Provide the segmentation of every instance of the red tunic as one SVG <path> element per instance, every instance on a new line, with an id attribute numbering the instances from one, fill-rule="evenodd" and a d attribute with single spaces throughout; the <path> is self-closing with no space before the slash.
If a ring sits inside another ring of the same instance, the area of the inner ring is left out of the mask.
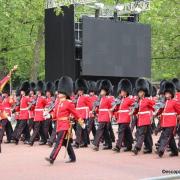
<path id="1" fill-rule="evenodd" d="M 20 105 L 19 118 L 21 120 L 28 120 L 29 118 L 29 109 L 28 109 L 30 98 L 27 96 L 22 96 L 20 101 Z"/>
<path id="2" fill-rule="evenodd" d="M 29 119 L 33 119 L 34 117 L 34 108 L 32 108 L 34 107 L 30 108 L 29 113 Z M 35 94 L 34 96 L 29 97 L 29 103 L 33 102 L 33 100 L 34 102 L 36 98 Z"/>
<path id="3" fill-rule="evenodd" d="M 180 101 L 180 92 L 177 92 L 175 96 L 175 99 L 178 101 Z"/>
<path id="4" fill-rule="evenodd" d="M 124 97 L 126 98 L 123 98 L 120 105 L 118 106 L 117 111 L 117 122 L 120 123 L 130 123 L 131 119 L 131 116 L 129 115 L 130 111 L 130 107 L 133 105 L 134 101 L 134 99 L 129 97 Z"/>
<path id="5" fill-rule="evenodd" d="M 10 97 L 5 97 L 2 102 L 2 106 L 4 111 L 9 115 L 7 116 L 11 116 L 11 107 L 13 103 L 13 102 Z"/>
<path id="6" fill-rule="evenodd" d="M 177 125 L 177 115 L 180 114 L 180 102 L 174 99 L 170 100 L 167 100 L 165 104 L 165 108 L 161 111 L 161 116 L 160 123 L 161 127 L 172 127 Z"/>
<path id="7" fill-rule="evenodd" d="M 113 98 L 108 96 L 105 96 L 101 98 L 100 103 L 98 110 L 98 122 L 110 122 L 111 118 L 111 114 L 112 115 L 110 110 L 112 107 Z"/>
<path id="8" fill-rule="evenodd" d="M 34 121 L 44 121 L 45 120 L 43 115 L 44 109 L 46 105 L 46 98 L 44 96 L 40 96 L 39 98 L 38 96 L 36 103 L 34 111 Z"/>
<path id="9" fill-rule="evenodd" d="M 89 115 L 89 110 L 92 108 L 91 105 L 92 107 L 89 96 L 85 95 L 81 95 L 83 96 L 79 96 L 77 101 L 76 108 L 76 109 L 83 119 L 88 119 Z"/>
<path id="10" fill-rule="evenodd" d="M 142 98 L 144 99 L 140 99 L 139 104 L 139 108 L 137 112 L 138 112 L 138 124 L 136 125 L 140 126 L 149 125 L 151 124 L 152 116 L 153 106 L 155 105 L 155 101 L 148 98 Z"/>
<path id="11" fill-rule="evenodd" d="M 62 130 L 68 130 L 70 126 L 70 121 L 69 119 L 71 115 L 72 114 L 77 121 L 78 119 L 82 117 L 81 116 L 77 111 L 75 108 L 75 105 L 71 102 L 73 101 L 67 100 L 63 101 L 65 102 L 60 102 L 57 104 L 56 105 L 52 113 L 51 112 L 52 118 L 57 120 L 56 128 L 56 132 L 58 132 Z"/>

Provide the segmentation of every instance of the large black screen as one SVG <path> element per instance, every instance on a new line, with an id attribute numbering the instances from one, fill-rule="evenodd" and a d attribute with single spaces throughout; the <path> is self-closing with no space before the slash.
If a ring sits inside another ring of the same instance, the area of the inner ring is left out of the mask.
<path id="1" fill-rule="evenodd" d="M 151 29 L 149 25 L 145 25 L 136 23 L 120 22 L 116 22 L 111 20 L 90 18 L 91 17 L 83 17 L 83 48 L 82 71 L 82 75 L 87 76 L 103 76 L 126 77 L 150 77 L 151 73 Z"/>

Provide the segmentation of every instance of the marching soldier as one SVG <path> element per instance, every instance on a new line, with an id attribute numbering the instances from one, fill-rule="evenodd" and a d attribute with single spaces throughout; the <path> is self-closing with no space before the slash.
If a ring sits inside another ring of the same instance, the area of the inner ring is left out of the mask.
<path id="1" fill-rule="evenodd" d="M 95 122 L 95 117 L 92 111 L 93 109 L 93 105 L 97 100 L 98 98 L 96 94 L 97 91 L 96 86 L 96 82 L 92 81 L 89 81 L 89 96 L 91 104 L 91 108 L 89 113 L 88 128 L 87 126 L 88 132 L 89 135 L 91 132 L 91 130 L 94 137 L 95 138 L 96 131 Z"/>
<path id="2" fill-rule="evenodd" d="M 119 95 L 116 102 L 113 102 L 114 106 L 113 104 L 112 112 L 113 111 L 117 112 L 117 120 L 119 128 L 118 129 L 118 139 L 116 145 L 113 149 L 113 151 L 117 152 L 121 152 L 120 151 L 123 141 L 125 142 L 126 149 L 123 151 L 131 151 L 133 142 L 133 139 L 130 127 L 129 125 L 131 120 L 130 111 L 131 108 L 134 102 L 134 98 L 128 96 L 132 93 L 132 86 L 131 82 L 127 79 L 122 79 L 119 83 L 117 92 Z"/>
<path id="3" fill-rule="evenodd" d="M 33 103 L 36 99 L 35 91 L 36 87 L 36 83 L 32 82 L 30 82 L 30 86 L 29 99 L 29 104 Z M 29 132 L 34 129 L 34 110 L 31 108 L 29 108 L 29 123 L 28 121 L 29 128 Z"/>
<path id="4" fill-rule="evenodd" d="M 110 111 L 112 107 L 112 98 L 111 98 L 108 96 L 111 90 L 111 88 L 112 86 L 110 81 L 108 80 L 102 80 L 99 87 L 100 93 L 100 98 L 101 96 L 99 107 L 97 108 L 98 114 L 98 123 L 99 123 L 95 138 L 94 142 L 93 143 L 94 147 L 93 150 L 98 151 L 99 149 L 99 145 L 102 138 L 104 137 L 107 144 L 108 145 L 103 148 L 104 150 L 108 149 L 112 149 L 112 142 L 109 131 L 108 127 L 109 123 L 111 120 L 111 111 Z"/>
<path id="5" fill-rule="evenodd" d="M 39 144 L 40 145 L 45 145 L 47 141 L 47 136 L 46 138 L 45 133 L 43 129 L 43 123 L 41 123 L 45 120 L 43 115 L 44 109 L 46 105 L 46 99 L 43 95 L 44 91 L 44 83 L 42 81 L 38 81 L 37 86 L 37 94 L 36 101 L 32 104 L 36 104 L 32 106 L 36 106 L 34 108 L 34 130 L 32 136 L 31 135 L 30 140 L 28 144 L 32 146 L 33 146 L 34 143 L 37 136 L 38 135 L 42 136 L 41 137 L 41 140 Z"/>
<path id="6" fill-rule="evenodd" d="M 173 99 L 175 95 L 175 85 L 171 82 L 168 81 L 164 83 L 164 88 L 165 104 L 164 108 L 161 109 L 158 114 L 162 115 L 161 116 L 160 123 L 162 130 L 160 141 L 160 144 L 158 149 L 158 153 L 159 157 L 162 157 L 165 151 L 168 144 L 171 151 L 170 157 L 171 156 L 178 156 L 178 150 L 175 141 L 174 136 L 176 132 L 177 120 L 177 115 L 179 115 L 180 113 L 180 102 L 174 99 Z"/>
<path id="7" fill-rule="evenodd" d="M 45 94 L 46 92 L 46 103 L 45 110 L 49 111 L 50 113 L 52 110 L 55 102 L 54 91 L 54 84 L 50 82 L 47 82 L 46 85 Z M 50 138 L 48 137 L 51 136 L 52 130 L 52 120 L 50 119 L 45 119 L 45 121 L 43 121 L 43 127 L 46 138 L 46 139 Z"/>
<path id="8" fill-rule="evenodd" d="M 180 83 L 179 79 L 175 78 L 171 81 L 175 84 L 176 90 L 176 92 L 175 99 L 180 102 Z M 179 153 L 180 151 L 180 116 L 178 116 L 177 119 L 178 124 L 177 125 L 177 134 L 179 137 L 178 147 Z"/>
<path id="9" fill-rule="evenodd" d="M 10 85 L 7 83 L 4 87 L 2 91 L 2 101 L 1 106 L 4 112 L 4 114 L 7 114 L 3 117 L 1 117 L 0 126 L 1 126 L 0 133 L 0 142 L 1 144 L 3 139 L 4 133 L 6 130 L 7 141 L 4 142 L 6 143 L 10 143 L 11 141 L 13 130 L 12 126 L 10 120 L 9 122 L 11 115 L 11 107 L 14 103 L 14 101 L 12 97 L 10 95 Z"/>
<path id="10" fill-rule="evenodd" d="M 86 94 L 88 90 L 88 85 L 86 81 L 87 80 L 81 79 L 77 79 L 75 83 L 75 90 L 77 94 L 77 96 L 76 109 L 83 119 L 84 119 L 86 125 L 88 122 L 89 115 L 89 111 L 91 108 L 91 103 L 88 95 Z M 89 139 L 87 127 L 84 129 L 78 124 L 77 123 L 76 130 L 76 138 L 75 142 L 74 147 L 78 148 L 81 147 L 87 147 L 90 142 L 89 143 Z"/>
<path id="11" fill-rule="evenodd" d="M 80 115 L 75 108 L 74 104 L 70 101 L 70 97 L 73 91 L 73 82 L 71 78 L 66 76 L 60 78 L 58 92 L 59 92 L 58 96 L 59 102 L 55 107 L 51 115 L 48 113 L 44 113 L 45 117 L 55 119 L 57 120 L 57 126 L 56 130 L 57 134 L 57 138 L 55 146 L 49 157 L 45 159 L 52 164 L 53 164 L 60 150 L 63 145 L 66 146 L 68 154 L 70 158 L 70 160 L 66 162 L 71 163 L 76 161 L 76 157 L 73 149 L 71 145 L 71 136 L 72 126 L 70 120 L 71 113 L 73 115 L 76 120 L 80 123 L 83 128 L 85 128 L 85 125 L 82 120 Z"/>
<path id="12" fill-rule="evenodd" d="M 20 138 L 23 133 L 24 133 L 25 137 L 25 141 L 23 141 L 27 144 L 30 138 L 29 128 L 28 124 L 29 116 L 29 108 L 28 110 L 29 102 L 29 93 L 30 85 L 28 81 L 25 81 L 21 86 L 19 90 L 20 90 L 21 97 L 19 107 L 19 124 L 17 128 L 16 132 L 14 136 L 15 143 L 18 144 Z"/>
<path id="13" fill-rule="evenodd" d="M 48 141 L 48 146 L 51 147 L 52 147 L 54 142 L 55 142 L 56 138 L 56 119 L 52 119 L 52 123 L 53 129 L 50 137 Z M 55 95 L 54 99 L 55 98 L 54 106 L 55 108 L 56 104 L 58 104 L 58 97 L 57 99 L 58 92 L 58 88 L 59 80 L 56 80 L 54 84 L 55 84 Z"/>
<path id="14" fill-rule="evenodd" d="M 141 149 L 144 142 L 146 147 L 146 148 L 144 151 L 145 155 L 147 153 L 152 153 L 152 148 L 153 144 L 151 132 L 151 123 L 152 113 L 153 107 L 155 103 L 154 101 L 148 98 L 150 90 L 149 83 L 144 79 L 138 79 L 136 82 L 136 89 L 138 96 L 139 100 L 138 105 L 139 106 L 136 111 L 137 117 L 137 141 L 133 151 L 136 156 Z"/>

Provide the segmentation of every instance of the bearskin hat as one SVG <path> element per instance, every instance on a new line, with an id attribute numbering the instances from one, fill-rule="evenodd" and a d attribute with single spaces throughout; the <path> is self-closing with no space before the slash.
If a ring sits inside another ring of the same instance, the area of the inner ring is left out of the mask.
<path id="1" fill-rule="evenodd" d="M 151 96 L 154 97 L 157 95 L 157 90 L 155 86 L 152 86 L 152 91 Z"/>
<path id="2" fill-rule="evenodd" d="M 163 93 L 165 94 L 167 92 L 171 93 L 173 97 L 174 97 L 176 90 L 176 88 L 173 82 L 169 81 L 167 81 L 165 82 L 163 88 L 164 86 Z"/>
<path id="3" fill-rule="evenodd" d="M 150 93 L 150 89 L 148 81 L 144 79 L 140 78 L 138 80 L 137 78 L 135 85 L 137 93 L 140 91 L 144 91 L 145 92 L 145 96 L 148 97 Z"/>
<path id="4" fill-rule="evenodd" d="M 52 93 L 50 94 L 53 95 L 54 93 L 55 88 L 53 83 L 51 82 L 47 82 L 46 85 L 45 91 L 48 92 Z"/>
<path id="5" fill-rule="evenodd" d="M 45 87 L 44 82 L 40 80 L 40 81 L 37 82 L 37 86 L 36 87 L 37 91 L 41 91 L 43 93 L 45 89 Z"/>
<path id="6" fill-rule="evenodd" d="M 58 90 L 59 79 L 57 79 L 54 83 L 55 91 L 59 91 Z"/>
<path id="7" fill-rule="evenodd" d="M 173 78 L 172 81 L 173 82 L 175 86 L 177 91 L 180 92 L 180 80 L 176 78 Z"/>
<path id="8" fill-rule="evenodd" d="M 112 85 L 110 81 L 108 80 L 102 80 L 99 86 L 99 93 L 101 90 L 105 90 L 107 93 L 107 95 L 111 93 L 112 91 Z"/>
<path id="9" fill-rule="evenodd" d="M 71 77 L 67 76 L 62 76 L 59 81 L 58 88 L 58 92 L 66 95 L 68 99 L 69 98 L 70 98 L 73 92 L 73 81 Z"/>
<path id="10" fill-rule="evenodd" d="M 129 94 L 127 95 L 132 94 L 132 82 L 131 84 L 130 80 L 126 79 L 124 79 L 120 80 L 120 82 L 118 83 L 118 87 L 117 92 L 119 94 L 121 90 L 126 91 L 126 92 Z"/>
<path id="11" fill-rule="evenodd" d="M 85 95 L 88 91 L 88 85 L 86 80 L 84 79 L 77 79 L 75 82 L 75 91 L 78 92 L 76 91 L 80 90 L 84 91 Z"/>
<path id="12" fill-rule="evenodd" d="M 6 83 L 2 90 L 2 93 L 6 93 L 10 95 L 10 84 L 8 83 Z"/>
<path id="13" fill-rule="evenodd" d="M 96 94 L 97 89 L 96 85 L 97 87 L 97 83 L 94 81 L 88 81 L 88 86 L 89 90 L 88 88 L 89 92 L 95 92 Z"/>
<path id="14" fill-rule="evenodd" d="M 34 82 L 30 82 L 30 91 L 33 91 L 35 94 L 36 87 L 36 83 Z"/>
<path id="15" fill-rule="evenodd" d="M 147 79 L 148 85 L 149 83 L 149 88 L 148 97 L 152 96 L 153 87 L 151 83 L 151 81 L 150 83 Z"/>
<path id="16" fill-rule="evenodd" d="M 166 81 L 167 80 L 161 80 L 160 83 L 159 91 L 159 95 L 163 94 L 164 86 L 164 85 Z"/>
<path id="17" fill-rule="evenodd" d="M 28 95 L 30 90 L 30 83 L 27 81 L 26 81 L 22 83 L 19 90 L 22 91 L 24 91 L 26 95 Z"/>

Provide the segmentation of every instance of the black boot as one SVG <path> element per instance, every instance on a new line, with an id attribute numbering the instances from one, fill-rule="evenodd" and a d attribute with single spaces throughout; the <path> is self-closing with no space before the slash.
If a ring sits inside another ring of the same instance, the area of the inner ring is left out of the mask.
<path id="1" fill-rule="evenodd" d="M 99 151 L 99 147 L 95 146 L 93 148 L 94 151 Z"/>
<path id="2" fill-rule="evenodd" d="M 136 155 L 137 155 L 140 150 L 140 149 L 136 147 L 131 151 Z"/>
<path id="3" fill-rule="evenodd" d="M 104 149 L 102 150 L 108 150 L 112 149 L 112 146 L 106 146 L 102 148 Z"/>
<path id="4" fill-rule="evenodd" d="M 46 156 L 45 160 L 47 161 L 51 164 L 55 163 L 54 162 L 54 160 L 50 158 L 47 158 Z"/>
<path id="5" fill-rule="evenodd" d="M 73 163 L 77 161 L 74 159 L 70 159 L 64 163 Z"/>
<path id="6" fill-rule="evenodd" d="M 120 150 L 116 145 L 112 150 L 115 152 L 119 153 L 120 151 Z"/>
<path id="7" fill-rule="evenodd" d="M 146 154 L 151 154 L 152 153 L 152 149 L 144 149 L 143 153 Z"/>
<path id="8" fill-rule="evenodd" d="M 171 157 L 178 156 L 178 152 L 172 152 L 168 155 Z"/>

